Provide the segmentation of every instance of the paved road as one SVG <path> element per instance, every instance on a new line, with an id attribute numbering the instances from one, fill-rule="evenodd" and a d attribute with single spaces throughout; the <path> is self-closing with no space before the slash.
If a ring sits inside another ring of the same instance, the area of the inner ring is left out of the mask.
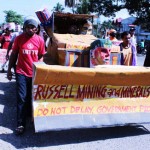
<path id="1" fill-rule="evenodd" d="M 15 84 L 15 80 L 9 82 L 6 78 L 6 73 L 0 73 L 0 150 L 11 150 L 18 149 L 35 150 L 39 149 L 46 150 L 110 150 L 108 149 L 115 150 L 137 150 L 150 149 L 150 124 L 141 125 L 137 125 L 118 127 L 114 127 L 94 129 L 81 129 L 61 131 L 57 131 L 42 133 L 34 133 L 34 128 L 31 122 L 28 123 L 28 131 L 22 136 L 18 137 L 13 134 L 13 130 L 15 127 L 16 113 L 15 104 L 16 106 Z M 138 56 L 139 65 L 143 65 L 144 57 L 142 56 Z"/>

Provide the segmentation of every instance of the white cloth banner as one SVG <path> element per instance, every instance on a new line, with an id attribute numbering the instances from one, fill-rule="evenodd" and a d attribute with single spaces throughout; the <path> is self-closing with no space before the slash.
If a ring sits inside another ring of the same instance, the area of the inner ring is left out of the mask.
<path id="1" fill-rule="evenodd" d="M 5 49 L 0 49 L 0 71 L 7 71 L 8 67 L 8 60 L 6 60 L 6 58 L 7 50 Z"/>

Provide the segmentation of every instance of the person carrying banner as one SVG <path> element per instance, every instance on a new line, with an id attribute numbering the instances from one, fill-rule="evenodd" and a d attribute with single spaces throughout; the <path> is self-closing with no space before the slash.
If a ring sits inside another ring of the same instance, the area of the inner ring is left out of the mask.
<path id="1" fill-rule="evenodd" d="M 34 62 L 36 62 L 42 58 L 45 53 L 45 49 L 44 40 L 38 35 L 36 33 L 38 29 L 38 24 L 36 20 L 32 19 L 29 19 L 24 22 L 24 32 L 18 36 L 16 38 L 13 46 L 12 51 L 9 62 L 7 76 L 8 80 L 12 80 L 12 74 L 11 70 L 16 63 L 17 60 L 16 71 L 16 77 L 17 97 L 17 127 L 14 132 L 18 135 L 24 133 L 26 125 L 26 119 L 27 115 L 31 115 L 31 108 L 32 92 L 31 94 L 32 85 L 33 67 L 32 69 L 33 63 Z"/>

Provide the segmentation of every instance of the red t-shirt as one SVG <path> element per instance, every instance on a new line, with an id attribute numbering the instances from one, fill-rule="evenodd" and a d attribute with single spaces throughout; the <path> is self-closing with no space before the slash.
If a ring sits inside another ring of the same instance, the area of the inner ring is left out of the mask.
<path id="1" fill-rule="evenodd" d="M 4 41 L 2 48 L 3 49 L 8 49 L 9 44 L 11 39 L 11 35 L 7 35 L 5 34 L 3 35 Z"/>
<path id="2" fill-rule="evenodd" d="M 45 46 L 44 41 L 40 36 L 36 35 L 36 34 L 31 37 L 24 33 L 23 33 L 17 37 L 16 38 L 14 42 L 14 44 L 12 50 L 17 53 L 18 53 L 18 58 L 16 70 L 17 73 L 22 74 L 28 77 L 32 77 L 33 70 L 32 68 L 33 62 L 38 62 L 38 57 L 39 55 L 43 55 L 45 52 Z"/>

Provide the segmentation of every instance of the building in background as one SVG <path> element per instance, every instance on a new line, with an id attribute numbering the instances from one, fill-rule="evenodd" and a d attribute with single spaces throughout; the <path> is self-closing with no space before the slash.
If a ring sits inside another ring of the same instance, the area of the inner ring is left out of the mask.
<path id="1" fill-rule="evenodd" d="M 135 26 L 135 30 L 136 28 L 135 33 L 135 34 L 137 38 L 137 41 L 141 41 L 141 39 L 145 40 L 146 39 L 150 39 L 150 32 L 146 32 L 140 27 L 142 26 Z M 129 17 L 125 19 L 122 19 L 121 24 L 120 32 L 121 30 L 121 32 L 125 31 L 129 31 L 130 27 L 131 24 L 135 24 L 134 23 L 136 19 L 136 17 Z"/>

